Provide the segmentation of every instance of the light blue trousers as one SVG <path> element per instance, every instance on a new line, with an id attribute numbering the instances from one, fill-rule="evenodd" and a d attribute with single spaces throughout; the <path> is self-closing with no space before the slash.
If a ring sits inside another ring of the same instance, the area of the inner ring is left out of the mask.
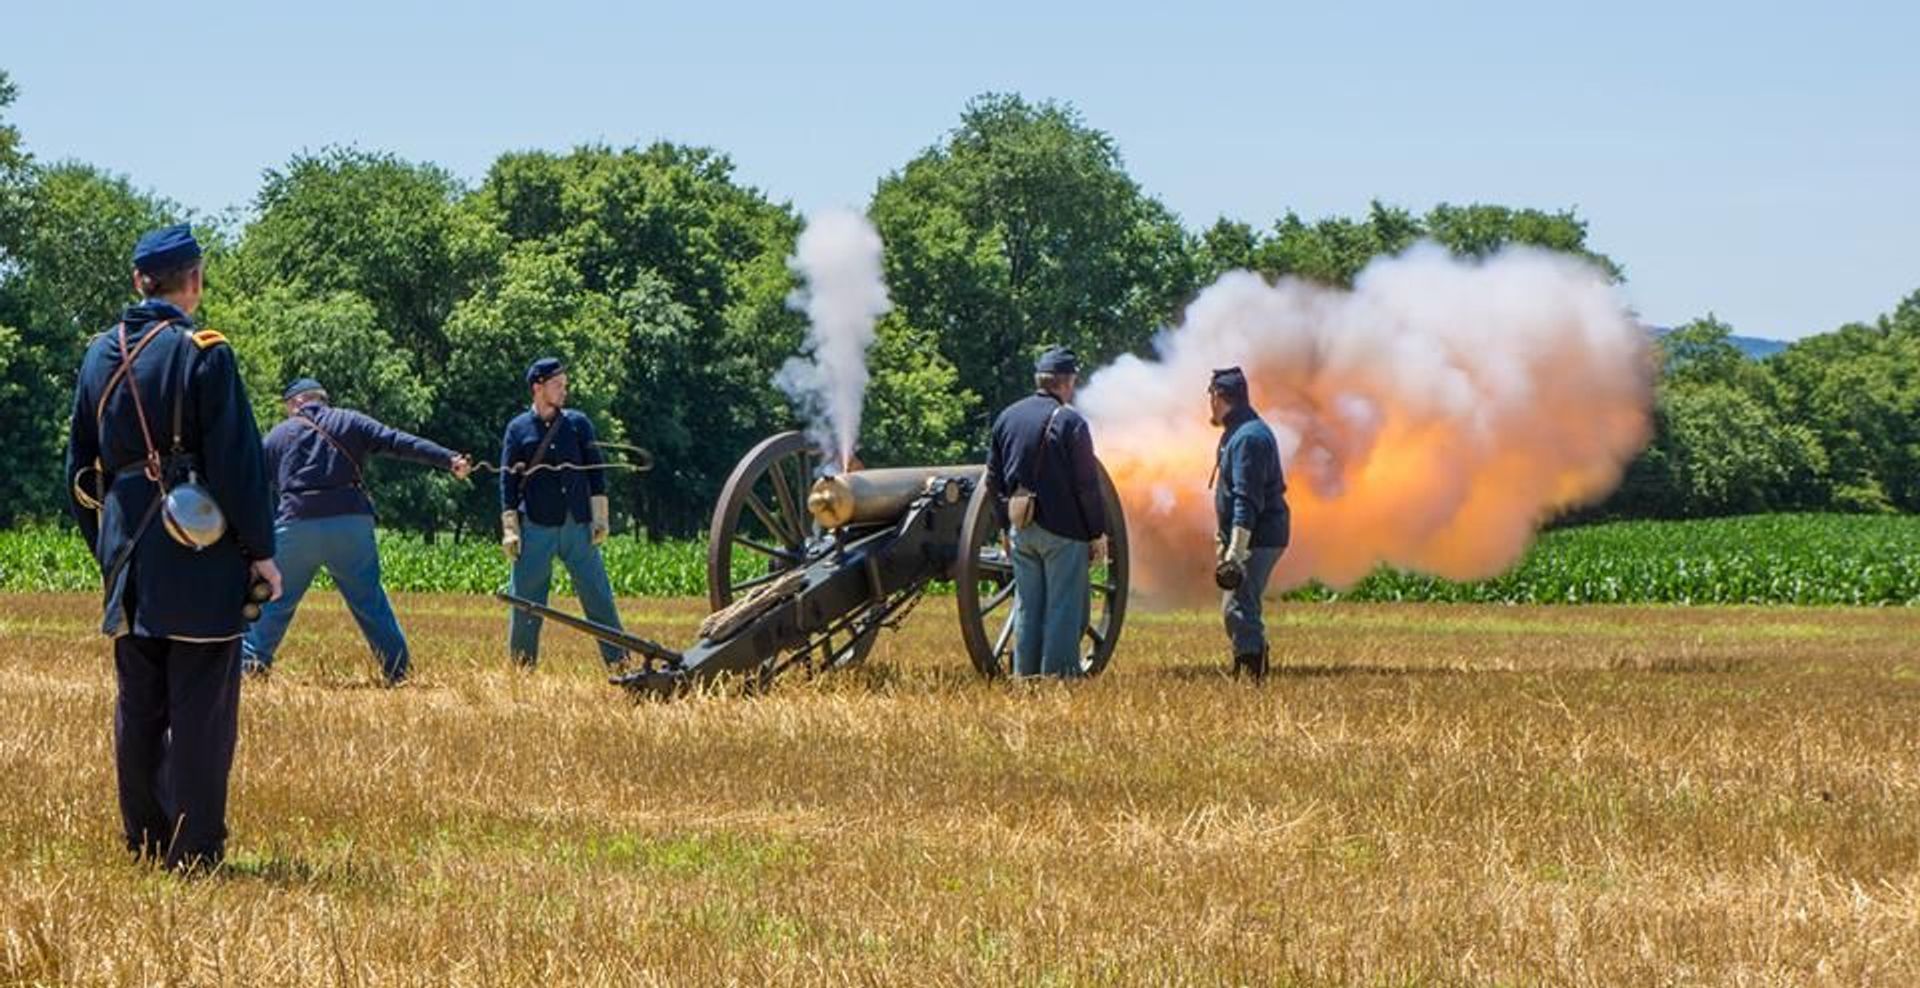
<path id="1" fill-rule="evenodd" d="M 543 605 L 548 602 L 552 581 L 553 564 L 556 558 L 565 566 L 588 619 L 614 629 L 622 628 L 601 553 L 592 543 L 588 524 L 571 520 L 560 526 L 543 526 L 522 520 L 520 552 L 512 567 L 511 590 L 515 596 Z M 514 608 L 510 615 L 509 652 L 514 661 L 530 666 L 537 663 L 542 619 Z M 608 665 L 624 660 L 627 652 L 611 644 L 599 643 L 600 653 Z"/>
<path id="2" fill-rule="evenodd" d="M 1225 627 L 1236 657 L 1263 653 L 1267 645 L 1262 612 L 1262 597 L 1276 565 L 1284 551 L 1281 547 L 1253 548 L 1245 567 L 1245 576 L 1238 589 L 1222 592 L 1222 610 Z"/>
<path id="3" fill-rule="evenodd" d="M 1066 678 L 1081 676 L 1080 647 L 1090 611 L 1089 582 L 1090 543 L 1059 536 L 1033 523 L 1011 535 L 1016 607 L 1015 621 L 1014 674 L 1022 677 L 1040 675 Z"/>
<path id="4" fill-rule="evenodd" d="M 283 578 L 283 596 L 262 606 L 260 618 L 249 627 L 241 646 L 246 660 L 269 667 L 300 603 L 323 566 L 339 590 L 349 610 L 390 682 L 405 678 L 411 665 L 408 646 L 381 581 L 381 568 L 374 535 L 374 517 L 365 513 L 292 521 L 276 526 L 276 561 Z"/>

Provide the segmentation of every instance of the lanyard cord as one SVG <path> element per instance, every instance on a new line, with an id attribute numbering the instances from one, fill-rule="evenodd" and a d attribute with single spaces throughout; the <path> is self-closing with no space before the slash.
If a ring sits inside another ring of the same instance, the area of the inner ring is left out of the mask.
<path id="1" fill-rule="evenodd" d="M 543 462 L 530 465 L 517 463 L 504 468 L 490 462 L 474 462 L 473 469 L 479 472 L 519 475 L 525 477 L 543 471 L 568 471 L 629 470 L 639 473 L 651 472 L 655 463 L 651 452 L 639 446 L 607 441 L 595 440 L 590 444 L 600 448 L 620 451 L 639 457 L 637 462 L 612 461 L 598 464 L 550 463 Z"/>
<path id="2" fill-rule="evenodd" d="M 478 472 L 527 476 L 544 471 L 572 471 L 631 470 L 637 472 L 648 472 L 652 467 L 652 463 L 640 464 L 621 462 L 611 462 L 599 464 L 544 463 L 528 467 L 522 463 L 502 468 L 490 462 L 473 463 L 473 469 Z"/>

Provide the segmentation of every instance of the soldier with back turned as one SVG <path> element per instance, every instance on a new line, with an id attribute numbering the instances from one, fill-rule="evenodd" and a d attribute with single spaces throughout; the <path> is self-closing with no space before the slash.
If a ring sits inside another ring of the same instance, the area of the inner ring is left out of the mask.
<path id="1" fill-rule="evenodd" d="M 204 288 L 201 249 L 188 228 L 182 224 L 142 235 L 133 252 L 133 285 L 142 300 L 126 308 L 119 322 L 90 342 L 77 377 L 65 473 L 74 513 L 104 576 L 102 632 L 112 638 L 117 687 L 113 743 L 124 837 L 130 852 L 183 870 L 217 866 L 225 852 L 228 785 L 237 736 L 243 608 L 255 580 L 277 597 L 280 584 L 261 441 L 232 350 L 223 336 L 192 321 Z"/>

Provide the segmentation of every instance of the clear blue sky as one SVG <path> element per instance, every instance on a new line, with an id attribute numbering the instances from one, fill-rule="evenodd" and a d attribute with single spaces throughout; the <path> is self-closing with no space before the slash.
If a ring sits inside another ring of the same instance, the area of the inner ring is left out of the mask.
<path id="1" fill-rule="evenodd" d="M 1308 217 L 1361 214 L 1372 197 L 1421 211 L 1441 200 L 1575 208 L 1590 222 L 1590 243 L 1626 265 L 1629 296 L 1649 322 L 1674 323 L 1714 310 L 1743 334 L 1790 338 L 1885 312 L 1920 283 L 1920 4 L 1596 3 L 1095 3 L 1002 2 L 837 4 L 538 2 L 122 3 L 8 1 L 0 26 L 0 62 L 22 91 L 11 117 L 39 158 L 90 161 L 203 213 L 247 206 L 263 172 L 301 150 L 346 143 L 436 162 L 473 181 L 502 150 L 672 139 L 728 151 L 744 180 L 802 208 L 864 204 L 877 180 L 941 137 L 971 95 L 994 90 L 1068 101 L 1118 140 L 1132 176 L 1197 229 L 1223 214 L 1264 226 L 1291 208 Z"/>

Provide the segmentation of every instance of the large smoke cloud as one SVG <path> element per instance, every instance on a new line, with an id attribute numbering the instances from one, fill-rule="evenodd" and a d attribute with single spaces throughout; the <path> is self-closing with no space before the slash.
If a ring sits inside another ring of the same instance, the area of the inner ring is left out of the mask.
<path id="1" fill-rule="evenodd" d="M 1289 279 L 1272 284 L 1248 272 L 1231 272 L 1203 292 L 1158 343 L 1157 360 L 1126 357 L 1091 377 L 1078 402 L 1092 422 L 1097 451 L 1116 481 L 1126 506 L 1135 560 L 1135 587 L 1149 599 L 1187 602 L 1209 594 L 1214 522 L 1209 479 L 1219 431 L 1208 424 L 1205 388 L 1212 368 L 1240 364 L 1248 373 L 1254 405 L 1276 430 L 1289 482 L 1294 535 L 1274 583 L 1350 585 L 1382 563 L 1462 581 L 1493 576 L 1515 563 L 1547 516 L 1606 495 L 1648 437 L 1652 376 L 1646 335 L 1602 274 L 1576 257 L 1515 247 L 1482 261 L 1458 260 L 1430 244 L 1371 264 L 1347 292 Z"/>

